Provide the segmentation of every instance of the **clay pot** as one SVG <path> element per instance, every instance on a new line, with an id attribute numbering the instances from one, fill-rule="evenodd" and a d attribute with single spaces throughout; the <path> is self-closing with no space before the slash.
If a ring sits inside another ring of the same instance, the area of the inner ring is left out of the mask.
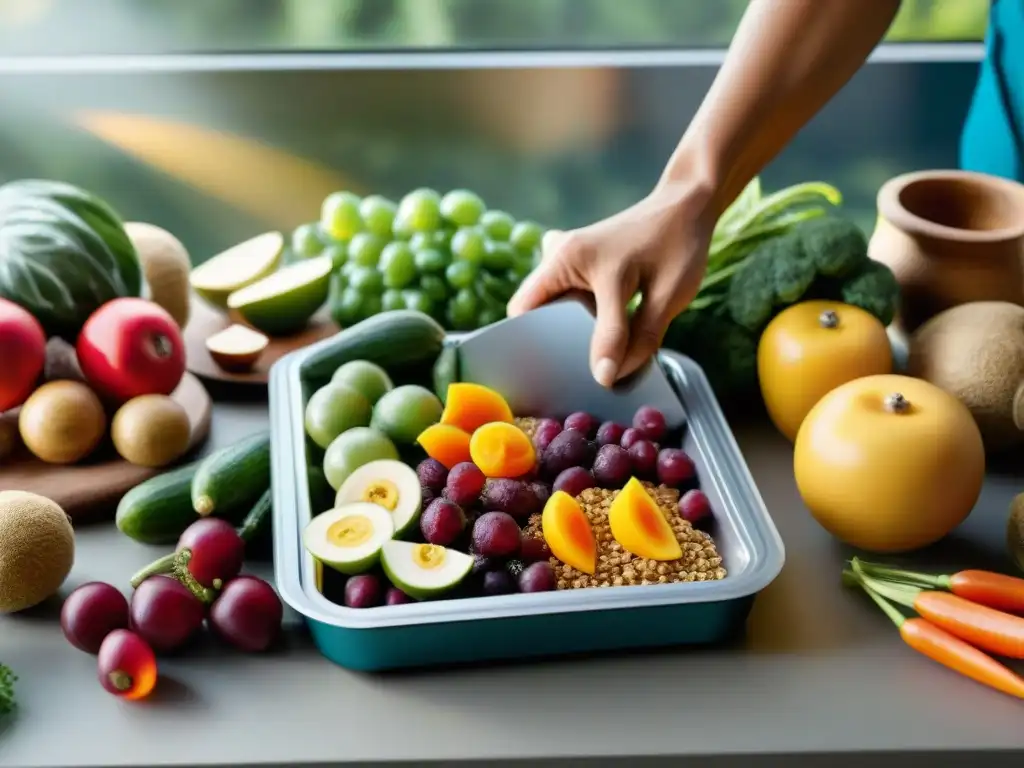
<path id="1" fill-rule="evenodd" d="M 930 317 L 948 308 L 971 301 L 1005 301 L 1024 306 L 1024 185 L 1002 178 L 967 171 L 935 170 L 900 175 L 884 184 L 877 195 L 878 220 L 869 245 L 869 256 L 891 268 L 902 289 L 900 312 L 896 322 L 909 333 Z"/>

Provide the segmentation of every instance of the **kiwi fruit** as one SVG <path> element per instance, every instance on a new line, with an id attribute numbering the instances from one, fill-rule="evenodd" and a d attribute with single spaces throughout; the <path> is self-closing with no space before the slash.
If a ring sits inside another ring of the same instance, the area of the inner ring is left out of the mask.
<path id="1" fill-rule="evenodd" d="M 152 468 L 159 468 L 169 465 L 179 458 L 188 450 L 191 433 L 191 425 L 184 407 L 167 395 L 142 395 L 127 402 L 118 409 L 112 421 L 111 434 L 114 446 L 120 456 L 132 464 Z"/>
<path id="2" fill-rule="evenodd" d="M 971 302 L 948 309 L 933 317 L 914 332 L 909 341 L 908 373 L 938 386 L 956 397 L 968 407 L 981 432 L 986 450 L 990 454 L 1008 450 L 1024 443 L 1024 307 L 1006 302 Z"/>
<path id="3" fill-rule="evenodd" d="M 150 299 L 169 313 L 180 328 L 185 328 L 189 320 L 191 291 L 189 281 L 191 267 L 189 254 L 181 242 L 169 232 L 155 225 L 139 222 L 127 222 L 125 230 L 136 249 L 144 274 Z"/>
<path id="4" fill-rule="evenodd" d="M 0 613 L 12 613 L 35 606 L 57 592 L 71 571 L 75 552 L 73 528 L 65 512 L 52 500 L 36 494 L 20 491 L 0 491 Z"/>
<path id="5" fill-rule="evenodd" d="M 70 464 L 81 460 L 93 452 L 104 437 L 107 424 L 103 405 L 95 393 L 83 383 L 69 380 L 59 380 L 43 384 L 21 406 L 18 423 L 21 439 L 30 452 L 42 461 L 53 464 Z"/>

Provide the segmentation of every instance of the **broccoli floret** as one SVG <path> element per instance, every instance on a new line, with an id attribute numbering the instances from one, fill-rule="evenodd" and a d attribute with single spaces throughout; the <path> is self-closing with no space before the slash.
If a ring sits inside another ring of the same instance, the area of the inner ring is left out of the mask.
<path id="1" fill-rule="evenodd" d="M 817 268 L 805 251 L 801 239 L 793 235 L 789 235 L 771 241 L 776 247 L 777 252 L 771 257 L 774 274 L 774 305 L 779 306 L 787 306 L 801 299 L 813 283 L 817 275 Z"/>
<path id="2" fill-rule="evenodd" d="M 823 217 L 810 220 L 800 225 L 796 231 L 803 246 L 803 251 L 813 262 L 818 273 L 827 277 L 847 277 L 857 272 L 867 261 L 867 241 L 861 229 L 851 221 L 837 217 Z"/>
<path id="3" fill-rule="evenodd" d="M 900 294 L 900 288 L 892 272 L 887 266 L 873 260 L 867 260 L 856 274 L 844 282 L 841 291 L 841 297 L 844 302 L 862 308 L 876 317 L 887 327 L 892 321 L 896 312 Z"/>
<path id="4" fill-rule="evenodd" d="M 758 331 L 767 323 L 772 314 L 775 301 L 774 277 L 776 269 L 773 262 L 776 256 L 775 240 L 771 240 L 759 247 L 733 277 L 730 283 L 726 303 L 730 315 L 734 322 L 751 331 Z"/>

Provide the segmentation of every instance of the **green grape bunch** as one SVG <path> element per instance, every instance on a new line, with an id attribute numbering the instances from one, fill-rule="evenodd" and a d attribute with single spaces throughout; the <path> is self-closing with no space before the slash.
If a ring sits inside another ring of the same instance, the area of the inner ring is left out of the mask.
<path id="1" fill-rule="evenodd" d="M 531 221 L 518 221 L 504 210 L 488 209 L 479 194 L 460 188 L 443 194 L 428 188 L 417 188 L 396 202 L 378 194 L 363 196 L 340 190 L 323 199 L 319 221 L 303 223 L 292 232 L 290 250 L 293 257 L 302 259 L 329 254 L 334 264 L 329 305 L 332 318 L 344 328 L 385 310 L 410 309 L 426 312 L 451 331 L 471 331 L 504 319 L 506 303 L 539 260 L 544 228 Z"/>

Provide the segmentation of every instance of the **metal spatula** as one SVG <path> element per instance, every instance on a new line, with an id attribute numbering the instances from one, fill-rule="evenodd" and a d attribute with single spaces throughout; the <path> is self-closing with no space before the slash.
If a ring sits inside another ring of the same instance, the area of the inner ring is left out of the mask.
<path id="1" fill-rule="evenodd" d="M 494 324 L 465 337 L 460 344 L 460 380 L 489 386 L 503 395 L 517 415 L 562 417 L 574 411 L 586 411 L 599 417 L 628 425 L 636 409 L 642 405 L 651 405 L 662 411 L 671 430 L 680 427 L 686 422 L 686 413 L 659 365 L 652 363 L 610 391 L 593 380 L 589 366 L 589 346 L 596 319 L 580 301 L 571 298 L 557 301 L 523 315 Z"/>

